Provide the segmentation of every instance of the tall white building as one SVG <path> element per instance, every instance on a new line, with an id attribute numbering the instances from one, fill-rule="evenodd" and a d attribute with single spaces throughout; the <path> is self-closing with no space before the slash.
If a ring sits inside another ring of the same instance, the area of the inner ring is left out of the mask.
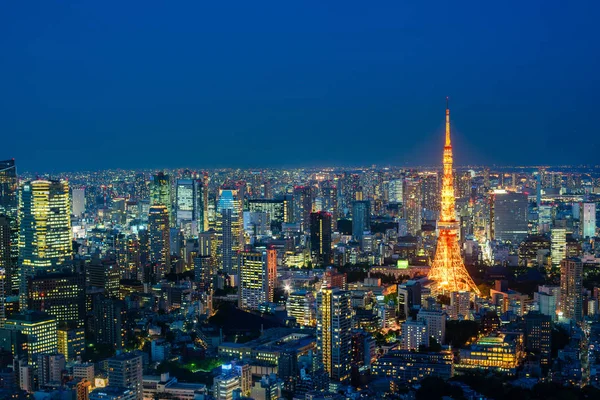
<path id="1" fill-rule="evenodd" d="M 427 338 L 434 337 L 439 344 L 443 344 L 445 341 L 445 329 L 446 325 L 447 315 L 444 311 L 440 310 L 428 310 L 422 308 L 419 312 L 417 316 L 417 320 L 425 323 L 427 330 Z"/>
<path id="2" fill-rule="evenodd" d="M 409 350 L 418 349 L 422 345 L 429 346 L 429 338 L 427 332 L 427 327 L 425 322 L 421 321 L 414 321 L 405 321 L 401 326 L 402 331 L 401 340 L 401 348 L 404 350 Z"/>
<path id="3" fill-rule="evenodd" d="M 85 188 L 73 188 L 72 191 L 72 212 L 75 217 L 80 217 L 85 211 Z"/>
<path id="4" fill-rule="evenodd" d="M 583 203 L 580 208 L 580 222 L 582 234 L 582 238 L 591 238 L 595 237 L 596 233 L 596 203 Z"/>
<path id="5" fill-rule="evenodd" d="M 453 320 L 462 319 L 470 319 L 470 293 L 465 291 L 461 291 L 457 292 L 452 292 L 450 295 L 450 305 L 448 309 L 449 318 Z"/>
<path id="6" fill-rule="evenodd" d="M 108 377 L 109 385 L 113 387 L 119 387 L 131 389 L 135 394 L 135 398 L 138 400 L 143 400 L 143 372 L 142 355 L 134 352 L 120 354 L 108 359 Z"/>
<path id="7" fill-rule="evenodd" d="M 551 263 L 553 267 L 559 267 L 561 262 L 566 256 L 566 229 L 562 228 L 551 228 Z"/>
<path id="8" fill-rule="evenodd" d="M 403 199 L 403 179 L 396 179 L 389 181 L 388 186 L 388 203 L 402 203 Z"/>

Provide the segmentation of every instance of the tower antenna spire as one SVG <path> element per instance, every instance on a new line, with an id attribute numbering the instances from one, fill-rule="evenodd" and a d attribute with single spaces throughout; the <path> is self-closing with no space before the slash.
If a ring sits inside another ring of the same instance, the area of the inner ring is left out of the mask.
<path id="1" fill-rule="evenodd" d="M 450 119 L 449 102 L 449 98 L 447 95 L 446 100 L 446 119 L 445 134 L 446 132 L 445 141 L 445 146 L 451 146 L 450 131 Z"/>

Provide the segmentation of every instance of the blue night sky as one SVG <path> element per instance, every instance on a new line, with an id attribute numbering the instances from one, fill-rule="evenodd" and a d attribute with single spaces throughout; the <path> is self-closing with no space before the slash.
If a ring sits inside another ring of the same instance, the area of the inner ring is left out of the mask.
<path id="1" fill-rule="evenodd" d="M 467 1 L 361 2 L 259 1 L 87 1 L 4 1 L 0 6 L 0 158 L 16 158 L 20 171 L 65 171 L 116 168 L 304 166 L 323 165 L 416 165 L 441 163 L 445 96 L 450 96 L 456 163 L 523 164 L 600 163 L 600 74 L 600 1 L 534 1 L 509 2 Z"/>

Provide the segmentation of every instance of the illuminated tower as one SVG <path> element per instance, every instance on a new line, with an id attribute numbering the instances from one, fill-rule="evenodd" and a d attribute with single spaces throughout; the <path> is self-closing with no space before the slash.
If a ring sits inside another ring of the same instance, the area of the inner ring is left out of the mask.
<path id="1" fill-rule="evenodd" d="M 450 112 L 447 104 L 446 113 L 446 132 L 443 156 L 443 172 L 441 198 L 441 208 L 440 219 L 438 223 L 439 232 L 436 253 L 428 278 L 433 281 L 432 288 L 433 293 L 466 291 L 480 293 L 466 269 L 461 256 L 457 238 L 458 224 L 456 220 L 453 175 L 453 159 L 450 135 Z"/>

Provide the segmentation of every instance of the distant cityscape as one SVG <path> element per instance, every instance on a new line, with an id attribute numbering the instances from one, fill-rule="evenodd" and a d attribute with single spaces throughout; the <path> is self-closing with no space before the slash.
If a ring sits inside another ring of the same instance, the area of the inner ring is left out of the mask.
<path id="1" fill-rule="evenodd" d="M 600 166 L 521 167 L 463 166 L 453 155 L 450 110 L 447 105 L 444 148 L 430 147 L 441 154 L 439 165 L 427 168 L 383 167 L 346 168 L 113 170 L 48 174 L 18 173 L 19 160 L 0 161 L 0 398 L 97 400 L 372 399 L 468 399 L 547 398 L 545 393 L 572 398 L 600 398 L 600 241 L 598 226 L 600 195 Z"/>

